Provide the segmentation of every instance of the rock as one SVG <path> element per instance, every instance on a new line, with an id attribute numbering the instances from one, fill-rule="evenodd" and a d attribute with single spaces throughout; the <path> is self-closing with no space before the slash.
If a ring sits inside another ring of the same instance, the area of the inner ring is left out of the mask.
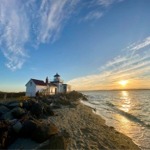
<path id="1" fill-rule="evenodd" d="M 10 111 L 4 114 L 3 114 L 1 118 L 5 120 L 11 120 L 15 118 L 20 119 L 25 113 L 24 109 L 23 109 L 19 107 L 16 107 L 14 108 Z"/>
<path id="2" fill-rule="evenodd" d="M 43 107 L 43 112 L 45 115 L 54 116 L 54 112 L 52 110 L 50 106 L 43 102 L 41 104 Z"/>
<path id="3" fill-rule="evenodd" d="M 17 138 L 8 148 L 8 150 L 34 150 L 35 148 L 35 146 L 36 148 L 39 144 L 29 138 Z"/>
<path id="4" fill-rule="evenodd" d="M 6 101 L 5 103 L 7 106 L 13 103 L 17 103 L 19 101 L 15 100 L 8 100 L 10 101 Z"/>
<path id="5" fill-rule="evenodd" d="M 12 127 L 15 132 L 18 133 L 19 133 L 20 129 L 21 131 L 22 125 L 20 121 L 17 121 Z"/>
<path id="6" fill-rule="evenodd" d="M 53 136 L 49 139 L 46 141 L 42 143 L 37 147 L 36 146 L 35 150 L 44 149 L 51 149 L 49 150 L 54 149 L 56 150 L 57 149 L 65 150 L 67 147 L 68 142 L 66 141 L 64 137 L 59 135 L 54 135 L 56 136 Z"/>
<path id="7" fill-rule="evenodd" d="M 6 106 L 2 105 L 0 107 L 0 115 L 2 115 L 10 111 Z"/>
<path id="8" fill-rule="evenodd" d="M 57 128 L 54 124 L 50 123 L 50 124 L 41 123 L 39 124 L 38 125 L 36 129 L 33 133 L 32 135 L 32 139 L 35 140 L 35 141 L 40 143 L 43 142 L 48 139 L 53 135 L 57 134 L 58 133 L 58 129 Z"/>
<path id="9" fill-rule="evenodd" d="M 43 99 L 42 101 L 48 105 L 50 105 L 52 103 L 52 99 Z"/>
<path id="10" fill-rule="evenodd" d="M 29 100 L 28 101 L 30 105 L 31 106 L 36 103 L 37 103 L 37 100 L 33 98 Z"/>
<path id="11" fill-rule="evenodd" d="M 22 107 L 23 105 L 23 103 L 21 102 L 12 102 L 8 104 L 8 106 L 11 110 L 12 109 L 16 107 Z"/>
<path id="12" fill-rule="evenodd" d="M 27 100 L 23 102 L 23 108 L 27 110 L 30 110 L 31 106 L 29 103 L 29 100 L 28 102 Z"/>
<path id="13" fill-rule="evenodd" d="M 14 117 L 19 119 L 25 114 L 25 110 L 19 107 L 16 107 L 11 110 L 12 114 Z"/>
<path id="14" fill-rule="evenodd" d="M 48 107 L 44 108 L 44 110 L 43 110 L 45 115 L 54 116 L 55 115 L 53 111 L 52 111 L 50 106 L 46 106 Z"/>
<path id="15" fill-rule="evenodd" d="M 37 102 L 42 106 L 43 106 L 43 108 L 47 107 L 49 105 L 44 102 L 40 100 L 40 101 Z"/>
<path id="16" fill-rule="evenodd" d="M 0 149 L 6 149 L 8 145 L 7 142 L 8 144 L 8 130 L 9 124 L 5 121 L 0 121 Z"/>
<path id="17" fill-rule="evenodd" d="M 2 117 L 2 119 L 7 120 L 11 120 L 15 118 L 13 116 L 10 110 L 9 112 L 5 113 Z"/>
<path id="18" fill-rule="evenodd" d="M 34 103 L 36 104 L 33 104 L 30 110 L 30 111 L 32 115 L 37 117 L 38 119 L 43 113 L 43 107 L 38 103 Z"/>
<path id="19" fill-rule="evenodd" d="M 4 105 L 4 103 L 0 102 L 0 106 Z"/>
<path id="20" fill-rule="evenodd" d="M 55 103 L 51 103 L 50 106 L 50 107 L 54 109 L 58 109 L 62 107 L 60 105 Z"/>
<path id="21" fill-rule="evenodd" d="M 18 133 L 17 135 L 16 132 L 12 129 L 14 128 L 10 128 L 8 131 L 8 140 L 7 144 L 8 146 L 12 144 L 18 137 Z"/>
<path id="22" fill-rule="evenodd" d="M 23 101 L 23 108 L 27 109 L 25 110 L 30 110 L 32 106 L 33 105 L 37 103 L 37 100 L 35 99 L 31 99 Z"/>
<path id="23" fill-rule="evenodd" d="M 37 126 L 37 123 L 32 120 L 28 120 L 24 122 L 20 131 L 19 134 L 21 137 L 31 137 L 32 133 L 36 130 Z"/>
<path id="24" fill-rule="evenodd" d="M 11 126 L 15 124 L 17 121 L 17 119 L 11 119 L 13 120 L 8 120 L 8 122 Z"/>

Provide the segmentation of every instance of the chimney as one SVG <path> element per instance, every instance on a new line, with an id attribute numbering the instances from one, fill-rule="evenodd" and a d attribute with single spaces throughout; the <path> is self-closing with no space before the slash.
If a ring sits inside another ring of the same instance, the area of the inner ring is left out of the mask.
<path id="1" fill-rule="evenodd" d="M 48 77 L 46 77 L 45 83 L 48 84 L 49 82 Z"/>

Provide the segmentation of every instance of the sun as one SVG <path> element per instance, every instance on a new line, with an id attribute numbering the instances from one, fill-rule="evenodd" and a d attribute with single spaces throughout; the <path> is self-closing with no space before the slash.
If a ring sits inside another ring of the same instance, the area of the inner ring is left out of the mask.
<path id="1" fill-rule="evenodd" d="M 128 83 L 128 81 L 126 80 L 123 80 L 119 81 L 119 84 L 122 86 L 126 86 Z"/>

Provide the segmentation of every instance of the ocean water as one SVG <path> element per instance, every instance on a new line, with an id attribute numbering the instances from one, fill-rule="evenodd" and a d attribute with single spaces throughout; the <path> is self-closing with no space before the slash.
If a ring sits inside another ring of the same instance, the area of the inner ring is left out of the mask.
<path id="1" fill-rule="evenodd" d="M 146 150 L 150 149 L 150 90 L 130 90 L 126 91 L 93 91 L 81 92 L 86 95 L 87 95 L 88 101 L 82 101 L 84 104 L 94 108 L 96 108 L 96 113 L 98 114 L 105 119 L 108 126 L 112 126 L 117 130 L 122 133 L 130 137 L 141 149 Z"/>

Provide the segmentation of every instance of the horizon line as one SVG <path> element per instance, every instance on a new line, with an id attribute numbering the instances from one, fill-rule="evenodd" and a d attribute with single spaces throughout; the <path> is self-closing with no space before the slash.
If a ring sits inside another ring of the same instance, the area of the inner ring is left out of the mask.
<path id="1" fill-rule="evenodd" d="M 149 88 L 144 89 L 146 88 L 141 88 L 139 89 L 107 89 L 93 90 L 78 90 L 76 91 L 83 92 L 88 91 L 86 92 L 91 91 L 126 91 L 139 90 L 150 90 Z"/>
<path id="2" fill-rule="evenodd" d="M 88 91 L 86 92 L 91 91 L 125 91 L 138 90 L 150 90 L 150 88 L 140 88 L 138 89 L 106 89 L 92 90 L 71 90 L 73 91 L 84 92 Z M 20 93 L 25 92 L 27 91 L 0 91 L 0 93 Z"/>

